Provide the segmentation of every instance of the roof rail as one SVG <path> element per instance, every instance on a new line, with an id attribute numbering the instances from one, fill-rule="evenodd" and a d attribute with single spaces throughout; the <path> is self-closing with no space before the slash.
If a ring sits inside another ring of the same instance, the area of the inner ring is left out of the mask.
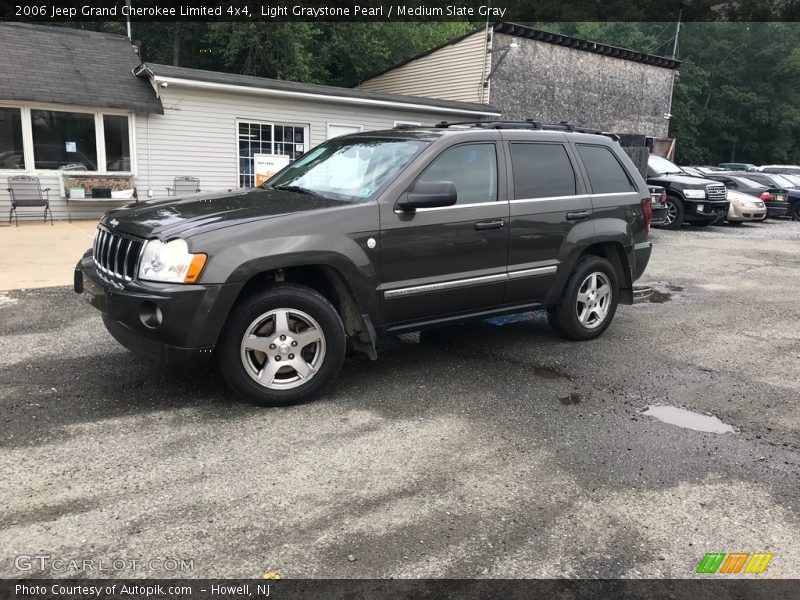
<path id="1" fill-rule="evenodd" d="M 547 123 L 530 119 L 524 120 L 495 120 L 473 121 L 459 121 L 455 122 L 441 121 L 434 126 L 437 128 L 448 128 L 454 126 L 471 126 L 476 128 L 493 129 L 527 129 L 543 131 L 560 131 L 593 134 L 606 136 L 618 141 L 620 137 L 616 134 L 589 127 L 575 126 L 566 121 L 562 121 L 558 123 Z"/>

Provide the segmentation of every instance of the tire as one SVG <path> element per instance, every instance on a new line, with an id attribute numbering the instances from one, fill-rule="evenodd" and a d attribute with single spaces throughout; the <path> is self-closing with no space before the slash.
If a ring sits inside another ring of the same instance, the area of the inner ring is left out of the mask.
<path id="1" fill-rule="evenodd" d="M 790 211 L 789 212 L 791 216 L 793 221 L 800 221 L 800 200 L 796 200 L 790 207 Z"/>
<path id="2" fill-rule="evenodd" d="M 683 202 L 678 198 L 668 194 L 666 203 L 667 207 L 667 214 L 665 222 L 659 227 L 661 228 L 671 230 L 679 229 L 683 225 L 685 212 Z"/>
<path id="3" fill-rule="evenodd" d="M 324 390 L 337 376 L 345 356 L 346 338 L 340 317 L 330 302 L 317 292 L 307 287 L 287 284 L 256 293 L 234 308 L 223 330 L 218 348 L 220 368 L 227 383 L 236 393 L 255 404 L 263 406 L 289 405 L 308 399 Z"/>
<path id="4" fill-rule="evenodd" d="M 606 259 L 592 255 L 582 257 L 576 265 L 558 301 L 553 307 L 548 309 L 548 316 L 551 326 L 562 336 L 570 340 L 581 341 L 595 339 L 605 331 L 613 319 L 618 303 L 619 296 L 617 272 Z M 598 300 L 597 295 L 590 297 L 592 301 L 598 302 L 597 307 L 604 308 L 604 314 L 601 319 L 597 320 L 600 315 L 598 310 L 587 309 L 586 301 L 578 296 L 591 292 L 592 280 L 593 275 L 596 283 L 595 287 L 601 289 L 608 284 L 607 298 L 603 303 L 603 292 Z"/>

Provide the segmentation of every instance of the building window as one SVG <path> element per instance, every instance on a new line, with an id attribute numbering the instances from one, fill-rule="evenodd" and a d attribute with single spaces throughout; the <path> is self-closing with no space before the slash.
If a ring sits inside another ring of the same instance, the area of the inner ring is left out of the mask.
<path id="1" fill-rule="evenodd" d="M 295 160 L 307 150 L 306 127 L 302 126 L 243 121 L 238 124 L 237 136 L 238 140 L 239 182 L 240 187 L 253 187 L 255 182 L 254 165 L 254 154 L 272 154 L 288 156 L 290 161 Z"/>
<path id="2" fill-rule="evenodd" d="M 0 107 L 0 169 L 24 169 L 25 167 L 23 148 L 22 125 L 21 113 L 20 109 L 12 108 L 4 108 Z"/>
<path id="3" fill-rule="evenodd" d="M 97 144 L 94 114 L 39 110 L 31 110 L 31 116 L 34 151 L 34 165 L 36 169 L 56 169 L 65 168 L 97 171 Z"/>
<path id="4" fill-rule="evenodd" d="M 106 171 L 111 172 L 116 172 L 121 171 L 128 172 L 131 170 L 130 151 L 130 143 L 128 127 L 128 117 L 116 115 L 104 115 L 103 120 L 105 151 Z"/>

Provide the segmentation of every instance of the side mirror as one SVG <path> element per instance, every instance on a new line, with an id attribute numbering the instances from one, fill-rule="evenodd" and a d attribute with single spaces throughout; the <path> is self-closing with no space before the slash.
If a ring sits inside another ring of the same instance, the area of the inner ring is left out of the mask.
<path id="1" fill-rule="evenodd" d="M 457 190 L 455 184 L 450 181 L 438 181 L 424 182 L 418 181 L 411 190 L 402 195 L 397 202 L 397 206 L 404 211 L 412 212 L 418 208 L 429 208 L 451 206 L 457 204 Z"/>

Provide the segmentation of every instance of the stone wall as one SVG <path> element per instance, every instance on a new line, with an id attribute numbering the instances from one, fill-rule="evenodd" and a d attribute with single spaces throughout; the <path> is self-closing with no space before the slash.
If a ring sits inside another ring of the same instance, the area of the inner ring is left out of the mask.
<path id="1" fill-rule="evenodd" d="M 613 132 L 645 135 L 660 138 L 667 138 L 669 121 L 663 117 L 669 112 L 673 70 L 524 38 L 517 38 L 519 47 L 510 51 L 491 77 L 490 104 L 502 111 L 504 118 L 515 119 L 531 118 L 548 122 L 567 121 L 576 125 L 594 127 Z M 495 33 L 493 43 L 495 49 L 507 47 L 511 42 L 511 35 Z M 494 52 L 493 64 L 497 64 L 503 52 Z"/>

